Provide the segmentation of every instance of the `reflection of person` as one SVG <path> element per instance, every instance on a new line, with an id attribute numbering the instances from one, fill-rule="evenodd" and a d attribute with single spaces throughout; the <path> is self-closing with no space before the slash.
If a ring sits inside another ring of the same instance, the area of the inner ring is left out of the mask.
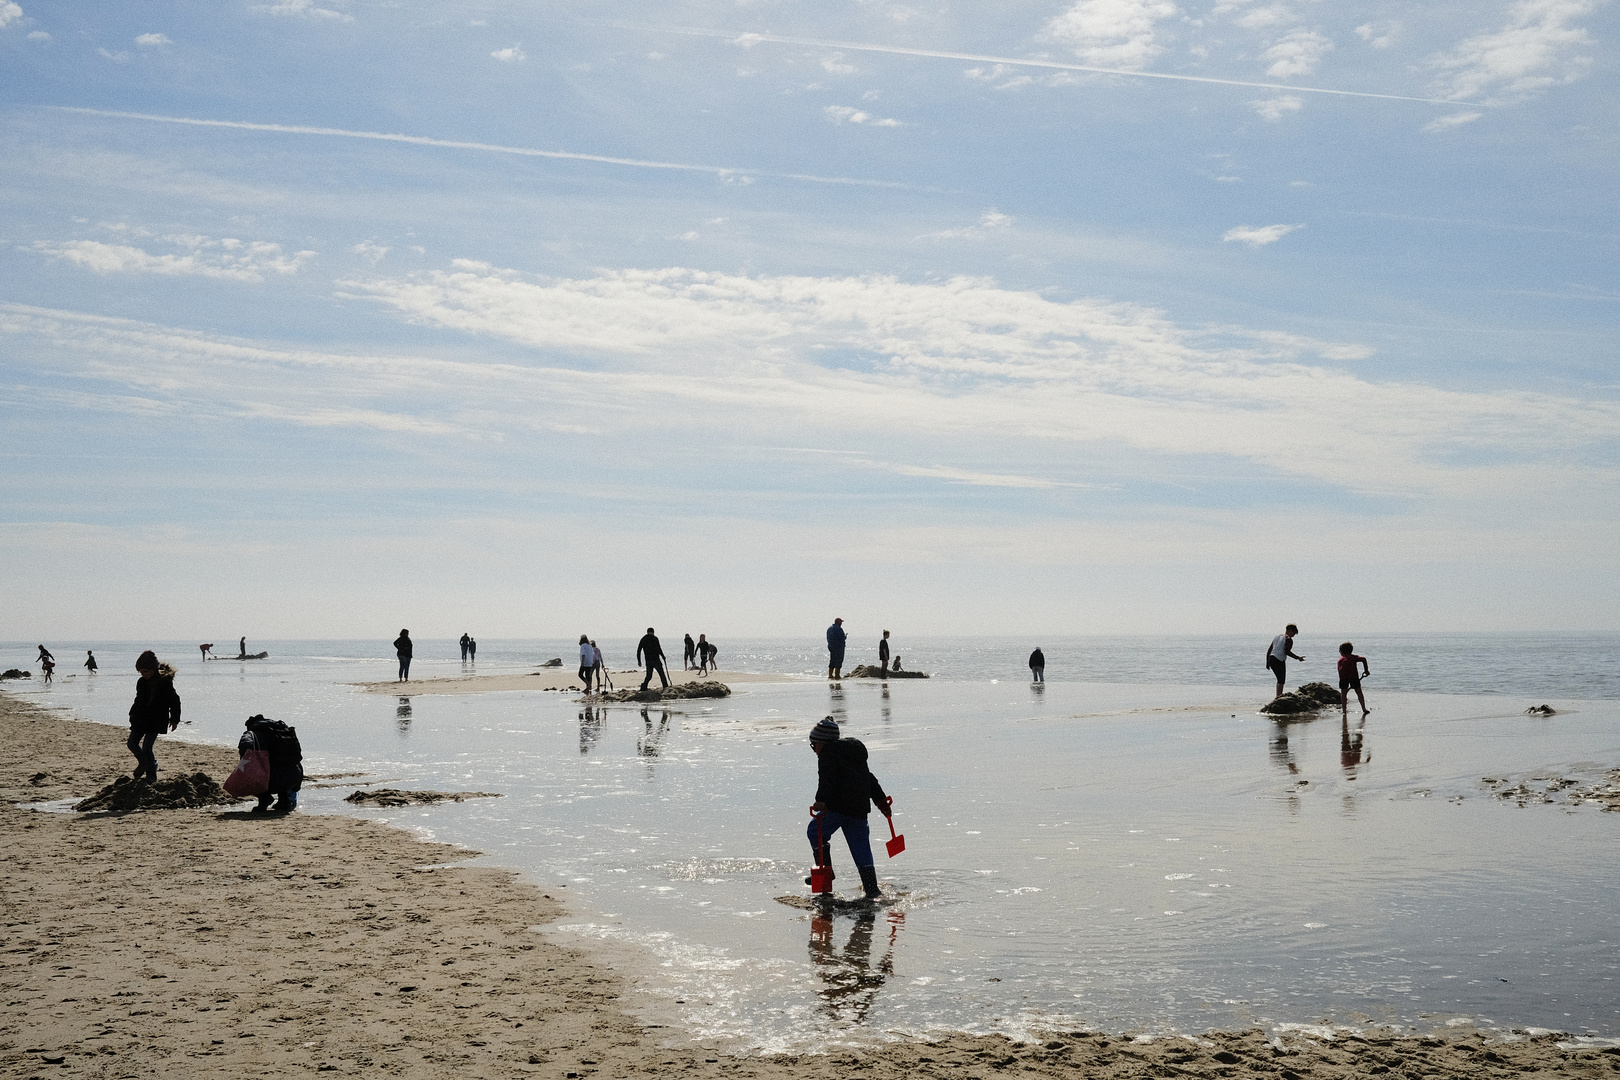
<path id="1" fill-rule="evenodd" d="M 157 765 L 153 748 L 157 737 L 176 728 L 181 719 L 181 702 L 173 684 L 176 671 L 167 664 L 160 664 L 152 650 L 145 650 L 139 656 L 135 665 L 140 676 L 137 682 L 135 699 L 129 711 L 130 733 L 127 744 L 138 763 L 133 777 L 138 780 L 144 778 L 155 782 L 157 778 Z"/>
<path id="2" fill-rule="evenodd" d="M 91 650 L 87 650 L 87 658 L 83 665 L 90 674 L 95 674 L 98 669 L 97 663 Z"/>
<path id="3" fill-rule="evenodd" d="M 1361 706 L 1363 717 L 1369 714 L 1360 680 L 1362 673 L 1370 677 L 1370 668 L 1365 657 L 1353 653 L 1353 643 L 1344 641 L 1339 648 L 1340 656 L 1337 666 L 1341 696 L 1341 710 L 1347 717 L 1348 705 L 1348 692 L 1353 689 Z M 1357 669 L 1358 662 L 1362 670 L 1360 674 Z"/>
<path id="4" fill-rule="evenodd" d="M 691 636 L 688 632 L 684 637 L 683 670 L 691 669 L 696 666 L 696 646 Z"/>
<path id="5" fill-rule="evenodd" d="M 843 618 L 835 618 L 832 625 L 826 630 L 826 637 L 829 655 L 828 678 L 840 678 L 844 657 L 847 634 L 842 626 Z"/>
<path id="6" fill-rule="evenodd" d="M 399 636 L 393 643 L 396 650 L 399 665 L 397 681 L 407 681 L 413 653 L 413 643 L 409 637 L 408 629 L 402 629 Z"/>
<path id="7" fill-rule="evenodd" d="M 817 865 L 831 865 L 828 847 L 834 833 L 842 829 L 867 898 L 881 897 L 869 840 L 868 814 L 874 804 L 887 818 L 891 813 L 890 801 L 877 779 L 869 770 L 867 749 L 859 740 L 840 738 L 840 728 L 830 715 L 815 725 L 809 736 L 812 748 L 818 757 L 818 784 L 815 801 L 810 810 L 812 817 L 806 831 Z"/>
<path id="8" fill-rule="evenodd" d="M 1354 731 L 1349 727 L 1347 712 L 1342 716 L 1341 727 L 1341 767 L 1353 778 L 1356 767 L 1370 761 L 1370 754 L 1363 755 L 1365 714 Z"/>
<path id="9" fill-rule="evenodd" d="M 1032 674 L 1032 682 L 1044 682 L 1045 657 L 1041 648 L 1037 646 L 1030 656 L 1027 662 Z"/>
<path id="10" fill-rule="evenodd" d="M 859 1023 L 864 1021 L 880 989 L 893 973 L 893 956 L 896 934 L 905 917 L 899 912 L 891 912 L 888 917 L 890 928 L 888 948 L 874 967 L 871 957 L 872 941 L 876 912 L 869 909 L 857 913 L 847 941 L 841 954 L 835 947 L 833 939 L 834 921 L 820 913 L 812 914 L 809 954 L 812 967 L 822 984 L 818 991 L 827 1012 L 835 1019 Z"/>
<path id="11" fill-rule="evenodd" d="M 889 668 L 890 656 L 890 647 L 889 643 L 890 631 L 883 630 L 881 639 L 879 644 L 878 653 L 881 669 L 886 672 Z"/>
<path id="12" fill-rule="evenodd" d="M 583 684 L 584 693 L 591 693 L 592 679 L 595 667 L 595 652 L 587 635 L 582 634 L 578 642 L 580 657 L 578 676 Z"/>
<path id="13" fill-rule="evenodd" d="M 600 737 L 607 713 L 605 708 L 597 709 L 587 706 L 579 714 L 580 727 L 579 738 L 579 752 L 582 756 L 587 755 Z"/>
<path id="14" fill-rule="evenodd" d="M 254 749 L 267 751 L 270 769 L 268 790 L 258 796 L 258 803 L 251 811 L 255 813 L 289 813 L 296 809 L 299 790 L 304 778 L 301 749 L 295 729 L 282 722 L 255 715 L 247 720 L 238 747 L 240 756 Z"/>
<path id="15" fill-rule="evenodd" d="M 459 640 L 461 659 L 464 663 L 468 658 L 469 644 L 471 639 L 465 631 Z"/>
<path id="16" fill-rule="evenodd" d="M 1275 637 L 1267 652 L 1265 665 L 1276 677 L 1276 696 L 1281 696 L 1284 692 L 1286 661 L 1289 657 L 1302 661 L 1306 658 L 1293 652 L 1293 640 L 1299 632 L 1297 626 L 1290 623 L 1285 627 L 1285 633 Z"/>
<path id="17" fill-rule="evenodd" d="M 665 656 L 653 627 L 649 627 L 646 633 L 638 644 L 636 653 L 637 663 L 645 663 L 645 676 L 640 689 L 647 690 L 654 672 L 658 674 L 662 687 L 667 689 L 670 685 L 664 665 Z"/>

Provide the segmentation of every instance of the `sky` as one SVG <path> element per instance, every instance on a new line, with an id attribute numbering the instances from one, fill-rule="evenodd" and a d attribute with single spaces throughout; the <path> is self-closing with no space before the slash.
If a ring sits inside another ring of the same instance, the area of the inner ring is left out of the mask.
<path id="1" fill-rule="evenodd" d="M 1056 0 L 1003 3 L 750 0 L 596 4 L 334 0 L 198 3 L 0 0 L 0 638 L 167 638 L 435 636 L 631 636 L 643 627 L 816 639 L 835 615 L 855 635 L 1275 632 L 1282 623 L 1384 631 L 1620 629 L 1620 419 L 1616 53 L 1620 4 L 1567 0 L 1402 5 L 1368 0 Z"/>

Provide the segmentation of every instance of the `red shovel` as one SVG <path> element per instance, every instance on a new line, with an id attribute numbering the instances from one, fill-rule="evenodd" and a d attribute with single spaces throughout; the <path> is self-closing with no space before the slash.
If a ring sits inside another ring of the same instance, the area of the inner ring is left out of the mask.
<path id="1" fill-rule="evenodd" d="M 891 811 L 890 815 L 886 815 L 891 833 L 891 840 L 885 842 L 888 855 L 891 859 L 905 850 L 905 840 L 903 835 L 896 834 L 892 817 L 892 796 L 887 801 Z"/>

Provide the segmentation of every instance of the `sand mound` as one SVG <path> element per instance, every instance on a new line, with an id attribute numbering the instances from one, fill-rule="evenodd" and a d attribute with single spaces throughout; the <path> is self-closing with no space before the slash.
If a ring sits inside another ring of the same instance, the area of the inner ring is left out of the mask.
<path id="1" fill-rule="evenodd" d="M 206 773 L 198 772 L 191 775 L 153 782 L 122 777 L 96 794 L 74 805 L 76 811 L 126 812 L 136 810 L 194 808 L 230 804 L 240 801 L 228 793 Z"/>
<path id="2" fill-rule="evenodd" d="M 1544 704 L 1531 707 L 1526 710 L 1526 715 L 1537 716 L 1552 716 L 1557 714 L 1557 711 L 1549 705 Z"/>
<path id="3" fill-rule="evenodd" d="M 591 696 L 596 700 L 612 702 L 654 702 L 692 698 L 723 698 L 732 694 L 729 686 L 716 680 L 675 685 L 660 690 L 649 688 L 645 690 L 627 689 Z"/>
<path id="4" fill-rule="evenodd" d="M 885 671 L 881 667 L 868 665 L 859 665 L 852 672 L 845 674 L 843 678 L 869 678 L 888 679 L 929 678 L 928 674 L 920 671 L 902 670 L 893 670 Z"/>
<path id="5" fill-rule="evenodd" d="M 561 658 L 554 658 L 539 665 L 543 668 L 553 668 L 560 667 L 564 664 Z"/>
<path id="6" fill-rule="evenodd" d="M 1340 692 L 1328 684 L 1320 682 L 1311 682 L 1303 685 L 1293 692 L 1283 694 L 1260 709 L 1262 713 L 1273 715 L 1290 715 L 1314 712 L 1327 707 L 1335 707 L 1341 704 Z"/>
<path id="7" fill-rule="evenodd" d="M 433 804 L 445 801 L 461 802 L 470 798 L 501 797 L 500 793 L 476 792 L 445 792 L 425 790 L 410 790 L 385 788 L 368 791 L 355 791 L 344 800 L 351 803 L 391 807 L 421 804 Z"/>

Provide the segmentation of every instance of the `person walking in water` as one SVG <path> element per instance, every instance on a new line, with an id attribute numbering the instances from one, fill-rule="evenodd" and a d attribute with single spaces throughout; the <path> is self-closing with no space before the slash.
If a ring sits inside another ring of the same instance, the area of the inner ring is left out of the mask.
<path id="1" fill-rule="evenodd" d="M 145 650 L 139 656 L 135 665 L 140 677 L 137 682 L 135 699 L 129 711 L 130 734 L 126 744 L 138 763 L 133 778 L 157 781 L 157 765 L 153 747 L 158 736 L 174 730 L 178 726 L 181 716 L 181 701 L 173 686 L 176 671 L 167 664 L 160 664 L 152 650 Z"/>
<path id="2" fill-rule="evenodd" d="M 98 671 L 98 666 L 92 651 L 87 649 L 87 658 L 83 665 L 89 674 L 94 674 Z"/>
<path id="3" fill-rule="evenodd" d="M 879 644 L 878 653 L 881 669 L 885 672 L 889 671 L 890 657 L 890 647 L 889 643 L 890 633 L 888 630 L 883 630 L 881 639 Z"/>
<path id="4" fill-rule="evenodd" d="M 1348 710 L 1348 692 L 1353 689 L 1362 708 L 1362 717 L 1367 716 L 1370 711 L 1367 707 L 1360 680 L 1363 674 L 1370 677 L 1370 668 L 1365 657 L 1355 654 L 1353 643 L 1346 641 L 1339 646 L 1340 657 L 1337 663 L 1341 696 L 1341 708 L 1343 716 L 1347 720 Z M 1363 671 L 1358 672 L 1358 663 Z"/>
<path id="5" fill-rule="evenodd" d="M 465 631 L 459 640 L 461 659 L 464 662 L 468 661 L 470 637 Z"/>
<path id="6" fill-rule="evenodd" d="M 812 849 L 815 865 L 832 865 L 827 847 L 834 832 L 842 830 L 862 883 L 864 895 L 869 899 L 881 897 L 870 844 L 868 817 L 873 804 L 886 818 L 892 814 L 892 802 L 869 769 L 867 748 L 859 740 L 840 738 L 840 728 L 830 715 L 814 725 L 809 737 L 811 746 L 818 759 L 818 785 L 806 834 Z"/>
<path id="7" fill-rule="evenodd" d="M 639 641 L 636 654 L 637 662 L 645 664 L 645 676 L 640 690 L 648 689 L 652 676 L 656 672 L 660 679 L 662 688 L 667 689 L 670 685 L 665 668 L 665 656 L 653 627 L 649 627 L 646 634 Z"/>
<path id="8" fill-rule="evenodd" d="M 469 637 L 468 642 L 468 658 L 470 662 L 476 664 L 476 656 L 477 644 L 476 639 Z"/>
<path id="9" fill-rule="evenodd" d="M 1293 652 L 1293 641 L 1299 632 L 1295 624 L 1290 623 L 1286 627 L 1284 633 L 1274 638 L 1267 651 L 1265 666 L 1276 676 L 1276 696 L 1280 697 L 1284 691 L 1287 658 L 1291 657 L 1302 661 L 1306 658 Z"/>
<path id="10" fill-rule="evenodd" d="M 828 676 L 831 679 L 841 678 L 841 669 L 843 664 L 847 634 L 842 625 L 843 621 L 841 617 L 836 617 L 826 632 L 826 637 L 829 655 Z"/>
<path id="11" fill-rule="evenodd" d="M 697 666 L 696 658 L 697 654 L 695 644 L 691 635 L 688 633 L 684 635 L 683 670 L 687 670 Z"/>
<path id="12" fill-rule="evenodd" d="M 1038 645 L 1031 654 L 1027 662 L 1032 674 L 1032 682 L 1044 683 L 1045 656 L 1042 650 Z"/>
<path id="13" fill-rule="evenodd" d="M 397 681 L 403 682 L 408 680 L 409 673 L 413 652 L 413 643 L 409 636 L 408 629 L 402 629 L 399 636 L 394 642 L 399 665 Z"/>
<path id="14" fill-rule="evenodd" d="M 585 694 L 591 693 L 592 679 L 596 664 L 595 651 L 587 635 L 582 634 L 578 641 L 580 659 L 578 675 L 583 684 Z"/>

